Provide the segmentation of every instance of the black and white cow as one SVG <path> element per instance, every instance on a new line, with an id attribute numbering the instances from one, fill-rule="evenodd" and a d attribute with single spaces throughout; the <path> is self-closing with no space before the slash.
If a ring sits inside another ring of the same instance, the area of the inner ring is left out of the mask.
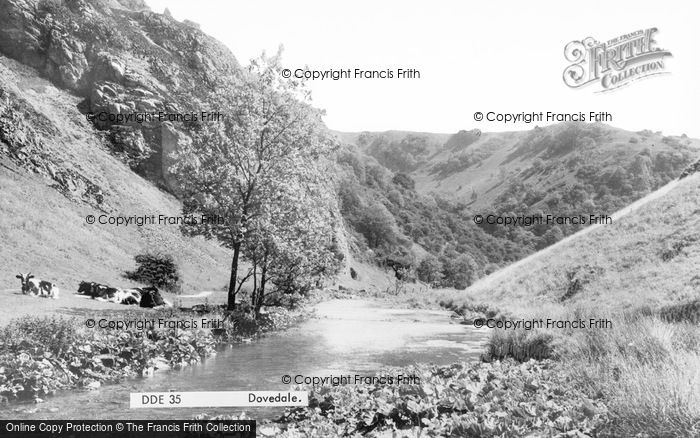
<path id="1" fill-rule="evenodd" d="M 84 281 L 80 283 L 77 293 L 89 296 L 97 300 L 129 305 L 134 305 L 138 304 L 140 307 L 151 308 L 164 306 L 169 307 L 173 305 L 163 298 L 156 286 L 150 286 L 142 288 L 136 288 L 126 289 L 116 288 L 93 282 Z"/>
<path id="2" fill-rule="evenodd" d="M 94 282 L 88 282 L 84 281 L 79 284 L 78 293 L 80 294 L 89 296 L 94 299 L 107 299 L 116 294 L 116 288 L 110 288 L 109 286 L 101 284 Z"/>
<path id="3" fill-rule="evenodd" d="M 29 294 L 35 296 L 46 296 L 54 299 L 58 299 L 59 293 L 59 288 L 53 283 L 35 278 L 31 273 L 25 274 L 20 273 L 15 277 L 21 280 L 22 286 L 22 294 Z"/>
<path id="4" fill-rule="evenodd" d="M 157 287 L 153 286 L 148 287 L 140 288 L 141 294 L 142 292 L 140 303 L 139 302 L 140 307 L 145 307 L 150 308 L 159 307 L 163 306 L 170 307 L 172 304 L 165 300 L 160 293 Z"/>
<path id="5" fill-rule="evenodd" d="M 141 300 L 141 293 L 139 289 L 121 289 L 93 282 L 84 281 L 80 283 L 77 293 L 80 294 L 89 296 L 95 300 L 111 302 L 120 304 L 131 305 L 139 304 Z"/>
<path id="6" fill-rule="evenodd" d="M 131 289 L 122 289 L 120 296 L 120 303 L 127 305 L 135 305 L 140 304 L 142 297 L 142 291 L 138 288 Z"/>

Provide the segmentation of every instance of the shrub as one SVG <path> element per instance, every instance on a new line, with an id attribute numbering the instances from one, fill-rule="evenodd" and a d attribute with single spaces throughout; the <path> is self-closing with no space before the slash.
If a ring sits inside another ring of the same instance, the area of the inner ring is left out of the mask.
<path id="1" fill-rule="evenodd" d="M 163 288 L 172 292 L 179 292 L 181 288 L 179 269 L 171 255 L 151 254 L 140 254 L 134 258 L 139 267 L 134 271 L 125 271 L 124 277 L 128 279 L 160 288 Z"/>
<path id="2" fill-rule="evenodd" d="M 531 359 L 540 360 L 551 358 L 553 350 L 551 346 L 553 338 L 551 334 L 539 332 L 513 331 L 495 330 L 487 342 L 486 347 L 486 352 L 482 355 L 482 359 L 487 362 L 512 358 L 520 362 L 526 362 Z"/>
<path id="3" fill-rule="evenodd" d="M 392 181 L 393 183 L 402 187 L 408 190 L 415 190 L 415 181 L 409 176 L 403 173 L 398 173 L 394 175 Z"/>
<path id="4" fill-rule="evenodd" d="M 0 349 L 4 352 L 17 353 L 26 349 L 30 349 L 38 354 L 48 353 L 59 356 L 70 348 L 75 339 L 76 333 L 74 323 L 69 319 L 58 317 L 33 317 L 25 316 L 0 329 Z"/>
<path id="5" fill-rule="evenodd" d="M 443 277 L 442 272 L 442 265 L 436 256 L 431 255 L 427 255 L 420 263 L 417 270 L 417 274 L 419 279 L 433 286 L 439 286 Z"/>

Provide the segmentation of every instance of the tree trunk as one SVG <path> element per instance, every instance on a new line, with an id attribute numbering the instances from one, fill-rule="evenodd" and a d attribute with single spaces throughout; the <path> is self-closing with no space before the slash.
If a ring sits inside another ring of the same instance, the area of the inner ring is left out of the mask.
<path id="1" fill-rule="evenodd" d="M 256 297 L 255 312 L 255 319 L 258 320 L 260 316 L 260 311 L 264 301 L 265 293 L 265 288 L 267 280 L 267 255 L 264 255 L 263 262 L 259 290 Z"/>
<path id="2" fill-rule="evenodd" d="M 236 285 L 237 279 L 237 275 L 238 267 L 241 244 L 242 243 L 238 242 L 234 244 L 234 252 L 232 260 L 228 296 L 227 310 L 231 311 L 235 310 L 236 303 L 235 302 L 237 291 Z"/>
<path id="3" fill-rule="evenodd" d="M 257 296 L 258 292 L 257 277 L 257 261 L 253 261 L 253 287 L 251 295 L 251 307 L 254 309 L 256 305 Z"/>

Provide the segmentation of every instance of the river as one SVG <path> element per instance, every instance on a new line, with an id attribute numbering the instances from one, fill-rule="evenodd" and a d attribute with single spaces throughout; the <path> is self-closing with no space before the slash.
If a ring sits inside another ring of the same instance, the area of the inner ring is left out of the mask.
<path id="1" fill-rule="evenodd" d="M 153 377 L 130 380 L 91 391 L 68 391 L 49 398 L 42 404 L 16 405 L 0 409 L 0 418 L 25 419 L 188 419 L 200 413 L 219 414 L 238 414 L 243 411 L 253 419 L 272 418 L 283 412 L 281 408 L 193 408 L 129 409 L 129 396 L 131 392 L 167 391 L 288 390 L 294 386 L 281 383 L 282 376 L 309 376 L 350 375 L 372 376 L 383 367 L 404 366 L 419 363 L 449 364 L 458 361 L 477 360 L 486 337 L 486 331 L 460 324 L 445 311 L 412 309 L 392 309 L 388 305 L 366 300 L 335 299 L 316 305 L 316 316 L 289 330 L 268 335 L 256 342 L 228 347 L 199 364 L 179 370 L 156 373 Z"/>

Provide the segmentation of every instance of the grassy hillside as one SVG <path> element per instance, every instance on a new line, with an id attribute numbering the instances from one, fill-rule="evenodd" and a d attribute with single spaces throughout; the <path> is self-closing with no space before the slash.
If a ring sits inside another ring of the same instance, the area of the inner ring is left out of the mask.
<path id="1" fill-rule="evenodd" d="M 124 271 L 135 268 L 133 256 L 142 252 L 164 252 L 174 256 L 182 270 L 185 291 L 219 290 L 228 282 L 229 253 L 212 242 L 182 237 L 177 226 L 116 227 L 108 225 L 88 225 L 85 220 L 86 215 L 131 215 L 160 214 L 174 216 L 181 214 L 178 201 L 132 171 L 110 153 L 108 144 L 86 121 L 83 115 L 77 110 L 78 98 L 55 87 L 31 69 L 9 59 L 0 57 L 0 181 L 0 239 L 3 243 L 0 247 L 0 291 L 8 300 L 20 286 L 15 273 L 31 271 L 37 276 L 57 282 L 66 297 L 75 290 L 79 281 L 88 280 L 126 286 L 131 284 L 120 276 Z M 43 306 L 50 300 L 40 300 Z"/>
<path id="2" fill-rule="evenodd" d="M 607 409 L 591 411 L 608 416 L 600 428 L 604 436 L 696 436 L 700 430 L 700 382 L 697 371 L 700 361 L 700 274 L 700 173 L 695 172 L 666 186 L 613 215 L 613 224 L 590 227 L 479 281 L 464 291 L 442 291 L 434 295 L 443 305 L 467 314 L 471 311 L 485 312 L 489 316 L 500 314 L 513 321 L 524 320 L 590 321 L 605 320 L 606 324 L 576 328 L 491 329 L 485 357 L 493 360 L 513 357 L 522 361 L 531 358 L 554 357 L 562 364 L 556 372 L 565 376 L 581 394 L 604 403 Z"/>
<path id="3" fill-rule="evenodd" d="M 463 292 L 446 293 L 446 297 L 457 302 L 486 302 L 497 308 L 522 312 L 524 308 L 593 306 L 608 309 L 625 309 L 643 303 L 653 307 L 700 298 L 700 274 L 697 269 L 700 264 L 700 174 L 695 173 L 652 194 L 613 216 L 613 224 L 601 225 L 574 235 L 561 242 L 480 280 Z"/>

